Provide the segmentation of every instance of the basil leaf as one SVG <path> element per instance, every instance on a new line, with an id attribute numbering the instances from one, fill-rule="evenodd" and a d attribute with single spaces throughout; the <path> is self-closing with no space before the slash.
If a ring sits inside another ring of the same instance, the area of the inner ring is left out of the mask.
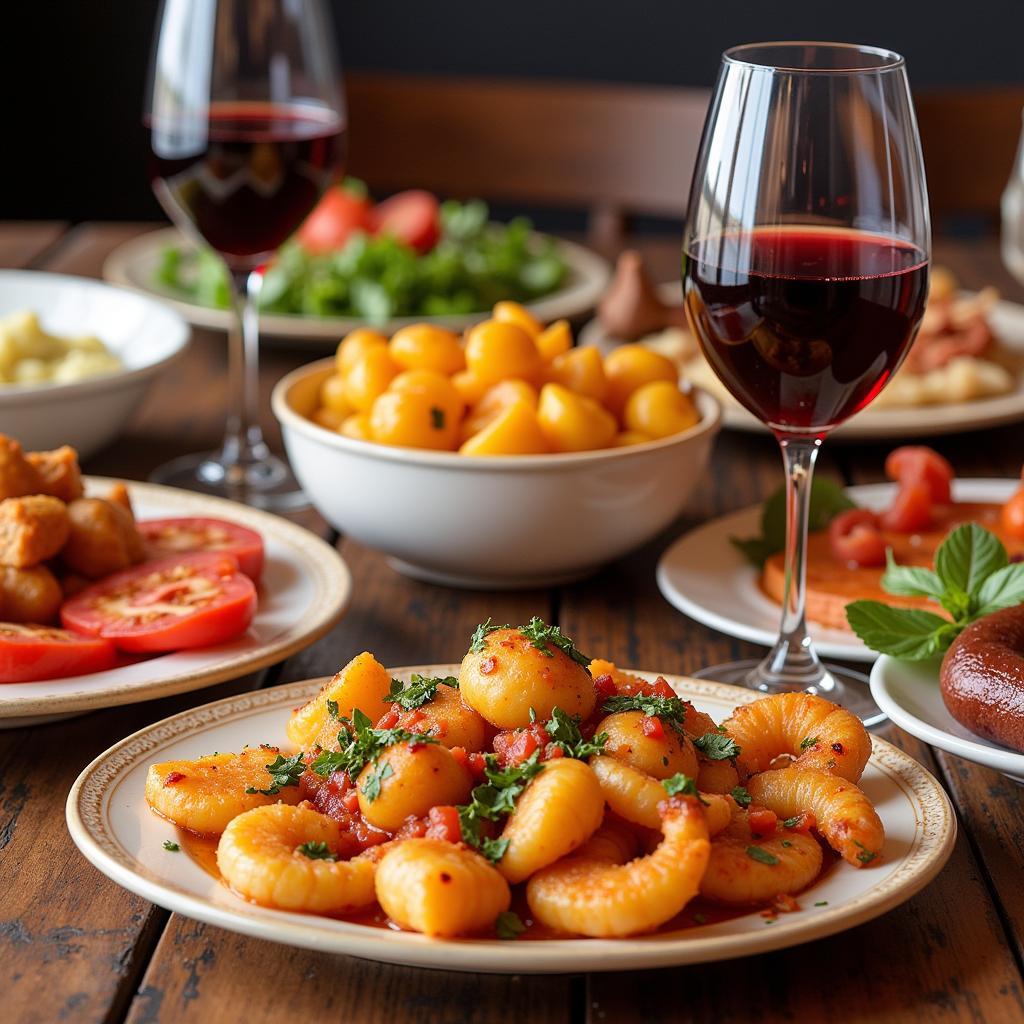
<path id="1" fill-rule="evenodd" d="M 924 660 L 945 650 L 959 631 L 959 627 L 936 614 L 922 610 L 897 608 L 876 601 L 860 600 L 846 605 L 846 615 L 850 627 L 868 647 L 878 652 L 909 660 Z"/>
<path id="2" fill-rule="evenodd" d="M 966 593 L 969 598 L 976 598 L 985 579 L 1008 564 L 1006 550 L 996 536 L 975 523 L 967 523 L 959 526 L 948 535 L 936 552 L 935 565 L 936 572 L 948 590 L 958 588 Z"/>
<path id="3" fill-rule="evenodd" d="M 977 618 L 1003 608 L 1013 606 L 1024 602 L 1024 563 L 1009 564 L 998 570 L 986 579 L 979 590 L 976 599 L 979 608 L 976 613 Z"/>
<path id="4" fill-rule="evenodd" d="M 942 581 L 936 573 L 926 568 L 899 565 L 895 561 L 891 547 L 886 552 L 887 566 L 881 581 L 882 588 L 890 594 L 901 596 L 925 596 L 938 601 L 942 599 L 945 589 Z"/>

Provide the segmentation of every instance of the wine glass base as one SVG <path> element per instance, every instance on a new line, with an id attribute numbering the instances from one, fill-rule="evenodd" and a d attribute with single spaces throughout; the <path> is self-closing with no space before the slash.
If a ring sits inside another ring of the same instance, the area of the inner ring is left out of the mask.
<path id="1" fill-rule="evenodd" d="M 309 501 L 285 461 L 269 454 L 257 462 L 247 463 L 226 463 L 219 458 L 219 453 L 199 453 L 181 457 L 159 466 L 149 477 L 153 482 L 225 498 L 265 510 L 277 512 L 295 511 L 309 507 Z"/>
<path id="2" fill-rule="evenodd" d="M 882 724 L 889 719 L 877 706 L 870 695 L 868 675 L 853 670 L 833 665 L 825 665 L 827 675 L 821 686 L 814 686 L 798 692 L 806 692 L 818 694 L 856 714 L 868 729 Z M 789 687 L 752 683 L 751 676 L 763 663 L 762 659 L 748 659 L 707 667 L 693 673 L 692 678 L 705 679 L 741 686 L 768 694 L 793 691 Z"/>

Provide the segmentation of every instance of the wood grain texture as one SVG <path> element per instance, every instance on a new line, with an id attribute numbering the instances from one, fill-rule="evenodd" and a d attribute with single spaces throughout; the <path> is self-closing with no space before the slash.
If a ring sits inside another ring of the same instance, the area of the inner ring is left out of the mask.
<path id="1" fill-rule="evenodd" d="M 23 268 L 31 266 L 52 246 L 65 234 L 67 227 L 63 222 L 6 222 L 0 225 L 0 268 Z"/>

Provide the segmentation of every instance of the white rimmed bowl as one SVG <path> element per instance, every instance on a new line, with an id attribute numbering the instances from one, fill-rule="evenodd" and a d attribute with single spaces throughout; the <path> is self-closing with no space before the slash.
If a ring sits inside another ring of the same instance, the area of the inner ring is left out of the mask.
<path id="1" fill-rule="evenodd" d="M 71 442 L 83 458 L 103 447 L 121 431 L 159 373 L 183 353 L 190 339 L 190 328 L 180 316 L 161 303 L 132 292 L 87 279 L 56 274 L 10 270 L 0 272 L 0 317 L 26 308 L 36 312 L 45 331 L 64 336 L 96 335 L 123 363 L 122 370 L 65 384 L 13 385 L 0 384 L 0 431 L 19 440 L 26 450 L 49 449 Z"/>
<path id="2" fill-rule="evenodd" d="M 529 456 L 481 457 L 385 446 L 348 438 L 310 422 L 321 384 L 334 370 L 334 361 L 328 358 L 301 368 L 284 377 L 274 389 L 272 403 L 295 474 L 317 510 L 342 533 L 390 555 L 397 569 L 415 577 L 457 586 L 511 588 L 548 584 L 579 578 L 650 540 L 678 516 L 703 473 L 720 423 L 720 406 L 707 393 L 694 392 L 702 420 L 692 428 L 672 437 L 642 445 L 586 452 Z"/>

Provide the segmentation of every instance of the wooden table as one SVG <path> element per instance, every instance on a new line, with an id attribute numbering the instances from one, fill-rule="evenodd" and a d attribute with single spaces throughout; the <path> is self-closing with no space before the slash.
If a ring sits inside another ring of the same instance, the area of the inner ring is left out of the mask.
<path id="1" fill-rule="evenodd" d="M 125 891 L 94 870 L 75 850 L 64 825 L 64 799 L 83 765 L 123 735 L 183 708 L 245 689 L 328 674 L 359 650 L 370 649 L 386 664 L 458 661 L 473 627 L 489 615 L 500 621 L 525 621 L 534 613 L 561 625 L 584 649 L 628 665 L 685 674 L 703 665 L 756 654 L 757 648 L 712 632 L 670 609 L 655 590 L 654 567 L 661 549 L 685 527 L 760 500 L 780 483 L 781 469 L 773 443 L 767 438 L 722 433 L 707 480 L 678 523 L 645 549 L 582 583 L 548 590 L 493 594 L 431 587 L 396 575 L 379 554 L 334 536 L 355 577 L 355 599 L 343 623 L 311 648 L 264 673 L 177 698 L 118 708 L 44 727 L 0 732 L 0 1008 L 7 1021 L 256 1021 L 455 1022 L 557 1024 L 683 1021 L 1007 1021 L 1024 1019 L 1024 817 L 1020 790 L 1000 775 L 931 749 L 891 726 L 880 732 L 926 765 L 947 788 L 959 811 L 961 830 L 952 859 L 938 878 L 918 896 L 881 918 L 830 939 L 741 961 L 632 974 L 537 977 L 480 976 L 401 968 L 274 946 L 170 914 Z M 224 339 L 200 330 L 188 357 L 166 372 L 119 441 L 88 463 L 87 471 L 143 479 L 161 460 L 217 443 L 225 398 Z M 104 255 L 145 225 L 8 224 L 0 226 L 0 264 L 98 277 Z M 1023 456 L 1020 426 L 936 441 L 964 476 L 1017 475 Z M 1024 297 L 1002 271 L 995 242 L 939 245 L 937 254 L 971 287 L 995 281 L 1011 299 Z M 887 445 L 834 445 L 826 448 L 820 471 L 851 484 L 879 480 Z M 312 357 L 308 350 L 266 347 L 262 375 L 266 392 L 282 373 Z M 650 246 L 652 260 L 667 278 L 677 264 L 673 245 Z M 305 524 L 332 536 L 314 513 Z M 278 442 L 265 400 L 266 426 L 273 444 Z"/>

